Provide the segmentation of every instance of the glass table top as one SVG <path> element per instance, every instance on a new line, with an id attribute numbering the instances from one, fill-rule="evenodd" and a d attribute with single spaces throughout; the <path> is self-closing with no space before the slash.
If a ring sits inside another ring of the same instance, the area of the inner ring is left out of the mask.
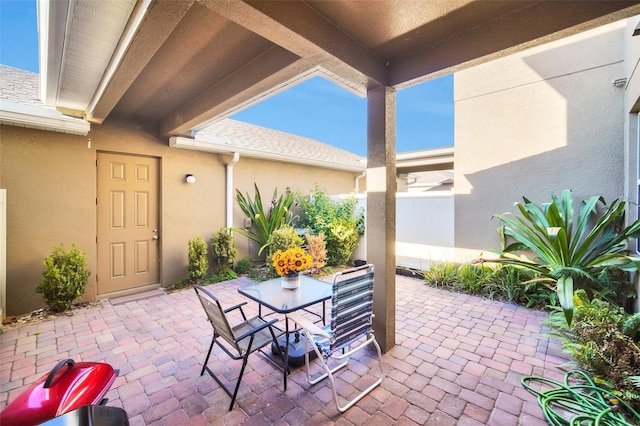
<path id="1" fill-rule="evenodd" d="M 243 286 L 238 289 L 239 293 L 265 306 L 275 312 L 284 314 L 304 308 L 331 298 L 332 294 L 332 285 L 326 282 L 301 274 L 300 277 L 300 286 L 296 289 L 292 290 L 283 288 L 280 277 L 262 282 L 259 282 Z"/>

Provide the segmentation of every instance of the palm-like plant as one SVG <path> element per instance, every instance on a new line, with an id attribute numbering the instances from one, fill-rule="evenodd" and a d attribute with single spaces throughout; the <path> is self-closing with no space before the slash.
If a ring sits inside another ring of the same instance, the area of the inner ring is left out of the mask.
<path id="1" fill-rule="evenodd" d="M 517 201 L 514 205 L 520 213 L 519 217 L 508 213 L 496 216 L 503 224 L 499 230 L 502 250 L 490 250 L 500 255 L 500 259 L 484 260 L 516 265 L 537 272 L 545 279 L 555 282 L 558 299 L 563 309 L 567 323 L 571 324 L 573 316 L 573 297 L 574 287 L 583 288 L 588 292 L 592 291 L 599 275 L 611 268 L 618 268 L 629 271 L 640 268 L 640 259 L 628 255 L 627 245 L 628 239 L 640 237 L 640 219 L 626 228 L 622 228 L 625 210 L 625 202 L 617 199 L 608 206 L 602 197 L 594 196 L 582 202 L 578 216 L 574 215 L 573 199 L 570 190 L 564 190 L 559 198 L 552 193 L 552 202 L 538 206 L 523 196 L 524 204 Z M 535 255 L 535 259 L 529 259 L 521 252 L 528 250 Z M 603 207 L 604 213 L 598 214 L 599 202 Z M 507 245 L 507 237 L 511 237 L 515 241 Z"/>
<path id="2" fill-rule="evenodd" d="M 288 187 L 285 193 L 279 196 L 277 194 L 277 187 L 274 191 L 270 204 L 270 209 L 265 212 L 259 190 L 254 181 L 255 195 L 253 201 L 248 194 L 244 195 L 236 188 L 236 196 L 238 204 L 246 215 L 251 219 L 252 225 L 250 229 L 240 228 L 234 228 L 234 231 L 258 243 L 259 247 L 258 255 L 261 255 L 263 250 L 268 246 L 269 238 L 274 231 L 285 225 L 291 225 L 295 219 L 291 211 L 291 207 L 295 199 L 295 195 Z"/>

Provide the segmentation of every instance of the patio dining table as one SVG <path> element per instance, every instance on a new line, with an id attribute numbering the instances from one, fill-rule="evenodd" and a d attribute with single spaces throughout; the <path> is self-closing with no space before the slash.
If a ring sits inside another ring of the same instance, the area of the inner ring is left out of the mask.
<path id="1" fill-rule="evenodd" d="M 290 337 L 291 332 L 286 314 L 299 310 L 303 310 L 318 317 L 324 324 L 326 320 L 326 301 L 330 299 L 332 294 L 332 285 L 324 281 L 301 274 L 300 279 L 300 286 L 296 289 L 284 289 L 280 278 L 271 279 L 263 282 L 257 282 L 237 288 L 239 293 L 258 303 L 259 315 L 262 316 L 262 306 L 267 307 L 271 312 L 266 315 L 279 314 L 285 315 L 285 347 L 283 364 L 289 368 L 289 359 Z M 321 302 L 322 303 L 322 314 L 306 309 Z M 285 376 L 285 390 L 286 388 L 286 374 Z"/>

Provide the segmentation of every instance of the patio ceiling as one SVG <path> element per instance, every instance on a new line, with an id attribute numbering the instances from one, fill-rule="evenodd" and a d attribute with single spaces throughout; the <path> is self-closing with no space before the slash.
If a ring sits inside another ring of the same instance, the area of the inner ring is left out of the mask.
<path id="1" fill-rule="evenodd" d="M 45 100 L 65 113 L 97 123 L 116 117 L 141 123 L 161 136 L 190 135 L 192 130 L 227 116 L 309 77 L 320 74 L 363 96 L 372 88 L 386 85 L 398 89 L 532 46 L 640 13 L 640 1 L 540 1 L 408 0 L 352 1 L 293 0 L 289 1 L 213 0 L 148 0 L 112 2 L 96 2 L 92 0 L 45 1 L 39 0 L 42 84 Z"/>

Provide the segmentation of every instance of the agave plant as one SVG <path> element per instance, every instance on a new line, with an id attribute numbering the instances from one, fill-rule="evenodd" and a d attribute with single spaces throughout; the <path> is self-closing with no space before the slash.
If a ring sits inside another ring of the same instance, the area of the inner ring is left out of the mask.
<path id="1" fill-rule="evenodd" d="M 628 239 L 640 237 L 640 219 L 622 229 L 626 203 L 617 199 L 608 206 L 602 197 L 593 196 L 581 203 L 579 214 L 575 216 L 574 207 L 571 190 L 564 190 L 559 198 L 552 193 L 552 202 L 538 206 L 523 196 L 524 203 L 517 202 L 514 204 L 520 215 L 508 213 L 496 216 L 503 224 L 499 229 L 502 250 L 490 250 L 500 255 L 499 259 L 491 261 L 515 265 L 537 272 L 545 279 L 555 282 L 557 295 L 569 326 L 573 317 L 573 296 L 574 288 L 582 288 L 591 293 L 599 276 L 610 268 L 619 268 L 626 271 L 638 270 L 640 266 L 640 259 L 628 255 L 627 245 Z M 528 251 L 536 255 L 532 260 L 525 256 Z M 602 205 L 604 213 L 598 213 L 598 206 Z M 507 244 L 508 236 L 516 241 Z"/>
<path id="2" fill-rule="evenodd" d="M 240 228 L 234 228 L 234 231 L 258 243 L 259 247 L 258 255 L 261 255 L 263 250 L 268 246 L 269 238 L 274 231 L 285 225 L 292 225 L 295 218 L 290 210 L 295 198 L 295 194 L 288 187 L 285 193 L 279 196 L 277 194 L 277 187 L 274 191 L 270 204 L 270 209 L 265 211 L 262 201 L 261 195 L 257 186 L 254 181 L 255 195 L 253 201 L 248 194 L 244 195 L 236 188 L 236 198 L 239 205 L 243 211 L 252 221 L 252 225 L 250 229 Z"/>

